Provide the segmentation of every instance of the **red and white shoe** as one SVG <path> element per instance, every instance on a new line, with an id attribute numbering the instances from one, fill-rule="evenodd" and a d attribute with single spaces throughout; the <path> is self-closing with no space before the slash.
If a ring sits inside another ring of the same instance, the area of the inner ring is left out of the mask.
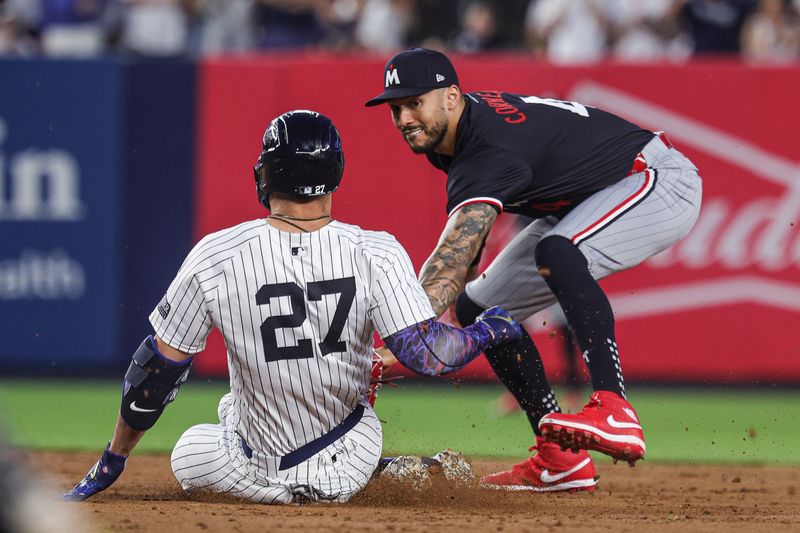
<path id="1" fill-rule="evenodd" d="M 597 483 L 595 476 L 595 469 L 591 458 L 585 450 L 575 453 L 568 451 L 562 451 L 558 445 L 546 442 L 540 437 L 536 437 L 536 445 L 529 450 L 537 450 L 536 454 L 519 464 L 513 466 L 511 470 L 487 475 L 480 480 L 480 485 L 485 488 L 513 491 L 553 492 L 570 491 L 593 491 Z"/>
<path id="2" fill-rule="evenodd" d="M 616 460 L 625 460 L 632 466 L 645 455 L 646 447 L 642 428 L 638 417 L 631 404 L 617 394 L 606 391 L 596 391 L 591 395 L 590 400 L 580 413 L 574 414 L 551 413 L 540 419 L 539 428 L 546 441 L 559 444 L 562 449 L 583 450 L 595 450 L 610 456 Z"/>

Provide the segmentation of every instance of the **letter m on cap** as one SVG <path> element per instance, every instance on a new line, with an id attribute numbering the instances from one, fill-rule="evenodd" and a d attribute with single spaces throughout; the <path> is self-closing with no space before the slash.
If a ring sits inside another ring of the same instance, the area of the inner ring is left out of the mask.
<path id="1" fill-rule="evenodd" d="M 385 86 L 386 88 L 393 84 L 399 84 L 400 82 L 398 73 L 396 68 L 391 68 L 386 71 Z"/>

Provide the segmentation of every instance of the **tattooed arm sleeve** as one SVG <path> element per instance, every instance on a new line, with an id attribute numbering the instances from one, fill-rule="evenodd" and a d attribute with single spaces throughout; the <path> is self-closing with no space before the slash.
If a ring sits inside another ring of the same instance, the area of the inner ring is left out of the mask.
<path id="1" fill-rule="evenodd" d="M 419 278 L 437 317 L 441 316 L 464 287 L 468 272 L 479 252 L 487 235 L 498 215 L 495 207 L 485 203 L 476 203 L 464 206 L 450 217 L 445 227 L 435 250 L 422 267 Z"/>
<path id="2" fill-rule="evenodd" d="M 404 365 L 418 373 L 431 376 L 445 374 L 459 369 L 473 360 L 488 347 L 516 341 L 523 337 L 524 332 L 521 326 L 501 307 L 495 306 L 484 311 L 475 319 L 475 323 L 463 329 L 453 327 L 439 322 L 434 319 L 427 319 L 400 330 L 384 338 L 385 345 Z"/>
<path id="3" fill-rule="evenodd" d="M 430 319 L 401 330 L 385 338 L 385 344 L 403 365 L 420 374 L 431 376 L 445 374 L 456 371 L 470 362 L 483 352 L 492 342 L 494 335 L 489 327 L 482 322 L 460 329 Z"/>

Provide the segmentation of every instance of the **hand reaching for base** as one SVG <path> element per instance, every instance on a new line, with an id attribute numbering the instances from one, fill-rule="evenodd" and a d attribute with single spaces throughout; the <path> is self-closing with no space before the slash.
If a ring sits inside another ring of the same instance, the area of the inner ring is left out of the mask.
<path id="1" fill-rule="evenodd" d="M 106 489 L 116 481 L 123 471 L 128 457 L 115 454 L 109 451 L 109 443 L 98 462 L 94 465 L 83 479 L 70 491 L 62 496 L 62 499 L 68 501 L 82 501 Z"/>

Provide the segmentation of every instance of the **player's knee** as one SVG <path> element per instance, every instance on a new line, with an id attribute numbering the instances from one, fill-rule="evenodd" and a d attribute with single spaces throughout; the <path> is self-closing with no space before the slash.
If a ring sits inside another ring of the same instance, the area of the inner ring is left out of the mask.
<path id="1" fill-rule="evenodd" d="M 535 249 L 534 255 L 538 269 L 549 269 L 551 273 L 561 271 L 571 271 L 577 268 L 585 268 L 587 265 L 587 260 L 581 251 L 568 239 L 559 235 L 551 235 L 540 240 Z"/>
<path id="2" fill-rule="evenodd" d="M 171 454 L 170 461 L 173 473 L 184 490 L 189 490 L 193 488 L 192 480 L 196 478 L 198 463 L 202 463 L 206 454 L 210 451 L 218 448 L 217 435 L 219 426 L 211 424 L 201 424 L 188 428 L 180 437 L 176 443 Z"/>
<path id="3" fill-rule="evenodd" d="M 170 461 L 173 473 L 176 479 L 181 485 L 184 490 L 191 488 L 183 483 L 189 475 L 189 471 L 192 465 L 189 460 L 191 456 L 187 451 L 191 445 L 191 441 L 188 435 L 192 428 L 190 428 L 183 433 L 176 443 L 171 454 Z"/>
<path id="4" fill-rule="evenodd" d="M 232 409 L 233 402 L 232 393 L 229 392 L 224 395 L 223 396 L 218 404 L 217 412 L 220 423 L 225 423 L 227 417 Z"/>
<path id="5" fill-rule="evenodd" d="M 484 308 L 476 304 L 467 296 L 466 292 L 462 292 L 457 298 L 455 307 L 456 313 L 456 317 L 461 325 L 464 327 L 474 323 L 477 316 L 485 310 Z"/>

